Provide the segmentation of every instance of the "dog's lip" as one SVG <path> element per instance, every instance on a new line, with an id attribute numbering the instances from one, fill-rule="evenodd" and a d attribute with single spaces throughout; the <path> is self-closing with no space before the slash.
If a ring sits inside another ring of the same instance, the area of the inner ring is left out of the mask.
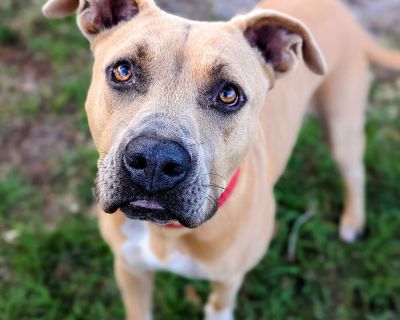
<path id="1" fill-rule="evenodd" d="M 156 224 L 164 228 L 169 229 L 179 229 L 184 227 L 188 227 L 177 218 L 170 210 L 163 206 L 158 203 L 157 201 L 144 199 L 136 199 L 138 200 L 133 200 L 124 205 L 120 207 L 121 211 L 130 219 L 136 219 L 148 221 Z"/>
<path id="2" fill-rule="evenodd" d="M 167 210 L 162 206 L 158 203 L 158 202 L 150 200 L 137 200 L 129 202 L 129 205 L 134 207 L 141 208 L 149 210 Z"/>
<path id="3" fill-rule="evenodd" d="M 175 215 L 167 208 L 159 203 L 158 201 L 149 199 L 135 199 L 137 200 L 132 200 L 121 206 L 120 205 L 120 209 L 128 218 L 132 219 L 136 219 L 149 221 L 154 222 L 160 224 L 168 223 L 176 219 Z"/>

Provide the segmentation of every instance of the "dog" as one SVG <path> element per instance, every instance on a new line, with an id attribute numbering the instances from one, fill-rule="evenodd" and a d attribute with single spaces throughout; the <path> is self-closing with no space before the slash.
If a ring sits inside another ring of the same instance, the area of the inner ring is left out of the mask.
<path id="1" fill-rule="evenodd" d="M 210 280 L 214 286 L 205 309 L 205 319 L 232 319 L 236 296 L 246 273 L 255 266 L 265 253 L 273 235 L 275 214 L 274 186 L 284 170 L 311 101 L 325 123 L 333 156 L 343 177 L 345 188 L 345 202 L 340 221 L 339 236 L 346 242 L 353 242 L 364 228 L 364 114 L 369 83 L 369 64 L 373 63 L 394 70 L 400 71 L 400 54 L 382 47 L 372 41 L 341 4 L 333 0 L 263 1 L 249 14 L 239 15 L 226 22 L 201 22 L 188 20 L 164 12 L 151 0 L 49 0 L 42 9 L 48 18 L 63 18 L 77 11 L 77 23 L 84 36 L 89 40 L 94 57 L 93 76 L 87 98 L 86 107 L 90 129 L 99 154 L 98 171 L 94 190 L 100 207 L 99 222 L 101 233 L 115 256 L 115 275 L 124 303 L 127 319 L 151 319 L 153 275 L 158 270 L 170 271 L 186 277 Z"/>

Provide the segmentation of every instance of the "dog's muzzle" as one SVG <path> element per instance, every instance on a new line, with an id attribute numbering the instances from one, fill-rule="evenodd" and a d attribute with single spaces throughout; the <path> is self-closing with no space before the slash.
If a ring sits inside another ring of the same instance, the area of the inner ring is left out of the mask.
<path id="1" fill-rule="evenodd" d="M 94 190 L 97 199 L 104 212 L 112 214 L 119 209 L 124 215 L 131 219 L 139 219 L 164 225 L 177 221 L 182 225 L 188 228 L 196 228 L 214 215 L 218 207 L 218 200 L 222 188 L 216 188 L 210 178 L 204 159 L 203 148 L 193 140 L 187 130 L 168 122 L 167 126 L 158 118 L 154 121 L 146 120 L 144 125 L 137 125 L 134 130 L 119 141 L 100 162 Z M 163 128 L 163 136 L 157 132 L 157 128 Z"/>
<path id="2" fill-rule="evenodd" d="M 189 153 L 180 143 L 170 140 L 163 140 L 146 136 L 140 136 L 132 140 L 126 145 L 123 157 L 123 164 L 129 175 L 132 185 L 137 190 L 139 190 L 147 196 L 132 201 L 121 207 L 122 212 L 127 216 L 131 218 L 143 218 L 159 222 L 175 220 L 174 214 L 165 206 L 158 199 L 162 198 L 169 191 L 174 189 L 181 182 L 186 178 L 192 169 L 192 161 Z"/>

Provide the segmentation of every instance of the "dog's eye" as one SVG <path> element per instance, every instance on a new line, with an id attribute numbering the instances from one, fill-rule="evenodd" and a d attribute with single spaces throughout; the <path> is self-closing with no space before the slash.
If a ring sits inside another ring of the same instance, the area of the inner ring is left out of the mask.
<path id="1" fill-rule="evenodd" d="M 237 103 L 239 99 L 239 95 L 236 89 L 231 85 L 225 85 L 220 91 L 218 95 L 218 99 L 225 105 L 229 107 L 232 106 L 233 106 Z"/>
<path id="2" fill-rule="evenodd" d="M 236 81 L 221 79 L 218 82 L 212 83 L 210 87 L 205 87 L 205 90 L 199 94 L 198 103 L 202 108 L 211 108 L 218 112 L 222 114 L 228 115 L 232 115 L 239 111 L 244 107 L 247 102 L 247 98 L 246 94 L 239 84 Z"/>
<path id="3" fill-rule="evenodd" d="M 113 67 L 112 73 L 113 77 L 116 82 L 123 83 L 128 81 L 132 79 L 133 75 L 132 64 L 131 64 L 127 62 L 122 62 Z"/>

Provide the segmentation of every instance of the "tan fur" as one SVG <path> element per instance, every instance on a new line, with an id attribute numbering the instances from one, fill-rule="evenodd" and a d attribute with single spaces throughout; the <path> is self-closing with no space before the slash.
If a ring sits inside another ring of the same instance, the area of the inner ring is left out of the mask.
<path id="1" fill-rule="evenodd" d="M 151 250 L 161 261 L 167 259 L 172 251 L 177 251 L 204 265 L 209 279 L 216 284 L 209 301 L 208 318 L 216 316 L 213 312 L 234 307 L 236 293 L 246 272 L 253 268 L 265 253 L 273 235 L 275 208 L 273 189 L 286 165 L 302 123 L 309 102 L 314 98 L 327 125 L 333 155 L 344 178 L 346 189 L 346 200 L 341 221 L 341 238 L 351 242 L 355 233 L 362 230 L 364 223 L 364 171 L 362 163 L 364 144 L 363 130 L 365 101 L 368 88 L 368 60 L 400 70 L 400 55 L 386 50 L 371 42 L 345 9 L 338 2 L 331 0 L 297 0 L 291 1 L 267 0 L 258 5 L 258 10 L 227 22 L 194 22 L 163 13 L 151 1 L 149 6 L 144 6 L 132 20 L 107 31 L 89 37 L 95 58 L 92 81 L 86 104 L 90 128 L 102 162 L 118 140 L 129 128 L 133 128 L 148 115 L 160 111 L 192 128 L 190 134 L 198 144 L 205 141 L 212 155 L 209 165 L 212 172 L 217 172 L 222 177 L 210 176 L 210 182 L 225 186 L 236 168 L 240 167 L 241 173 L 238 184 L 231 197 L 213 218 L 195 229 L 166 229 L 160 225 L 149 224 Z M 102 235 L 113 251 L 116 261 L 116 275 L 123 297 L 128 319 L 146 319 L 151 307 L 152 274 L 130 271 L 120 249 L 126 238 L 121 233 L 121 226 L 126 219 L 119 211 L 110 216 L 100 211 L 99 222 Z M 235 76 L 249 96 L 248 106 L 242 110 L 239 117 L 233 117 L 228 125 L 217 119 L 207 117 L 195 104 L 197 88 L 206 82 L 216 58 L 228 61 L 231 74 Z M 305 63 L 297 56 L 297 67 L 282 75 L 267 65 L 259 53 L 246 42 L 243 34 L 249 26 L 268 19 L 274 23 L 279 22 L 298 35 Z M 109 90 L 104 75 L 105 66 L 119 57 L 131 55 L 145 39 L 146 51 L 149 67 L 157 77 L 153 79 L 145 98 L 125 100 Z M 57 17 L 68 14 L 55 10 L 54 3 L 47 7 L 47 15 Z M 184 30 L 189 23 L 191 28 L 188 38 L 184 37 Z M 221 194 L 221 190 L 214 190 L 209 195 L 216 198 Z M 262 11 L 262 7 L 277 11 Z"/>

